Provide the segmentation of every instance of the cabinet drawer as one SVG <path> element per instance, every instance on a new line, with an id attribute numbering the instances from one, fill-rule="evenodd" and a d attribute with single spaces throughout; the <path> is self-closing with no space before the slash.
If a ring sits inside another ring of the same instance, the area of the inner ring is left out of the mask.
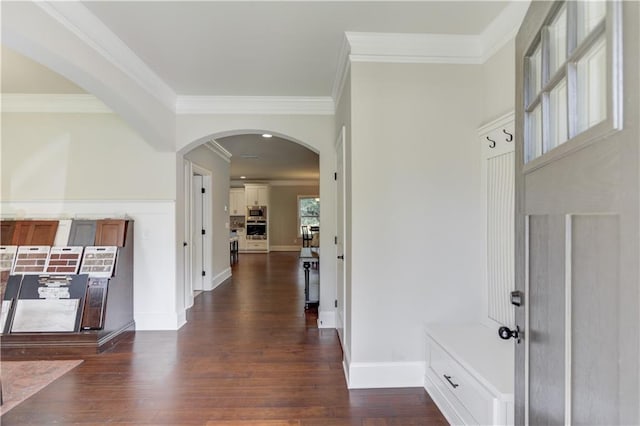
<path id="1" fill-rule="evenodd" d="M 246 249 L 249 250 L 267 250 L 267 242 L 265 241 L 259 241 L 247 240 L 246 245 Z"/>
<path id="2" fill-rule="evenodd" d="M 478 424 L 494 424 L 493 401 L 493 396 L 471 375 L 445 351 L 437 344 L 432 341 L 428 344 L 429 356 L 429 369 L 431 373 L 431 377 L 437 377 L 443 387 L 449 391 L 471 415 Z"/>

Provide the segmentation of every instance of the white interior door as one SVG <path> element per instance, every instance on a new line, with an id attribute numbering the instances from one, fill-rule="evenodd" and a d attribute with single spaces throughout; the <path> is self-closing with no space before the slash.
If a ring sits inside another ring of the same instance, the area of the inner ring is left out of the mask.
<path id="1" fill-rule="evenodd" d="M 192 252 L 192 262 L 193 266 L 192 271 L 193 281 L 192 290 L 203 290 L 204 254 L 204 240 L 203 229 L 204 231 L 203 200 L 204 194 L 202 193 L 203 183 L 203 175 L 194 174 L 192 178 L 192 239 L 193 243 Z"/>
<path id="2" fill-rule="evenodd" d="M 345 127 L 343 126 L 336 145 L 336 179 L 337 233 L 337 242 L 336 252 L 338 256 L 336 269 L 337 273 L 336 279 L 337 287 L 336 295 L 337 299 L 336 304 L 336 328 L 343 347 L 345 347 L 345 317 L 346 313 L 345 298 L 345 268 L 344 264 L 345 240 L 345 190 L 344 167 L 344 149 Z"/>
<path id="3" fill-rule="evenodd" d="M 639 101 L 638 68 L 640 47 L 637 28 L 640 11 L 638 2 L 580 2 L 532 2 L 516 42 L 517 86 L 516 111 L 516 288 L 524 295 L 524 303 L 516 309 L 516 323 L 524 332 L 516 349 L 515 424 L 547 425 L 556 424 L 592 425 L 640 424 L 640 380 L 639 247 Z"/>

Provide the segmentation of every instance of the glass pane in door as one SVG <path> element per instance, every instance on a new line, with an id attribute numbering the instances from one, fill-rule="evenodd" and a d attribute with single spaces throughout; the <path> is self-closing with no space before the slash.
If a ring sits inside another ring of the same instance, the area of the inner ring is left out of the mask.
<path id="1" fill-rule="evenodd" d="M 607 65 L 606 40 L 604 37 L 596 43 L 591 48 L 577 63 L 577 87 L 576 91 L 577 99 L 577 133 L 582 132 L 607 118 Z"/>
<path id="2" fill-rule="evenodd" d="M 549 139 L 545 151 L 546 152 L 558 146 L 566 141 L 568 137 L 567 116 L 567 88 L 566 79 L 564 79 L 550 92 L 549 101 Z"/>
<path id="3" fill-rule="evenodd" d="M 539 105 L 531 112 L 527 114 L 527 128 L 528 136 L 526 140 L 527 144 L 525 151 L 525 163 L 526 163 L 542 155 L 542 111 L 541 104 L 537 104 Z"/>
<path id="4" fill-rule="evenodd" d="M 552 22 L 548 28 L 549 40 L 549 69 L 550 75 L 553 75 L 565 62 L 567 54 L 567 17 L 566 6 L 564 6 Z"/>
<path id="5" fill-rule="evenodd" d="M 539 44 L 532 55 L 527 58 L 527 70 L 528 74 L 527 83 L 527 104 L 530 104 L 541 90 L 542 86 L 542 52 L 541 45 Z"/>
<path id="6" fill-rule="evenodd" d="M 591 32 L 606 16 L 606 1 L 601 1 L 583 1 L 577 2 L 578 14 L 577 23 L 578 43 L 582 42 Z"/>

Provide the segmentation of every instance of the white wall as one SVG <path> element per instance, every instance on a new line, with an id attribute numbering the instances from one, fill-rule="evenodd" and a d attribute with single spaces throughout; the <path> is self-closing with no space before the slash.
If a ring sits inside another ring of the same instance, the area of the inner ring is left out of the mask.
<path id="1" fill-rule="evenodd" d="M 483 124 L 489 122 L 514 110 L 515 106 L 515 39 L 512 39 L 482 65 L 483 86 L 482 101 L 482 110 L 481 121 L 477 124 Z"/>
<path id="2" fill-rule="evenodd" d="M 159 200 L 174 199 L 176 190 L 173 169 L 175 153 L 157 151 L 148 144 L 122 120 L 113 114 L 2 113 L 2 200 L 124 200 Z"/>
<path id="3" fill-rule="evenodd" d="M 174 242 L 175 153 L 163 153 L 155 151 L 120 119 L 112 114 L 68 114 L 2 113 L 1 177 L 2 183 L 1 207 L 2 217 L 43 218 L 98 217 L 132 217 L 135 221 L 134 250 L 134 317 L 137 329 L 176 329 L 185 320 L 177 314 L 174 292 L 175 261 Z"/>
<path id="4" fill-rule="evenodd" d="M 476 140 L 476 129 L 480 121 L 482 102 L 481 67 L 472 65 L 434 65 L 353 63 L 351 67 L 352 136 L 351 143 L 351 231 L 352 341 L 350 375 L 350 386 L 421 385 L 424 355 L 422 332 L 424 322 L 452 322 L 479 321 L 481 292 L 480 275 L 482 257 L 479 183 L 480 173 L 480 147 Z M 388 373 L 389 380 L 374 376 Z"/>
<path id="5" fill-rule="evenodd" d="M 229 249 L 229 213 L 227 208 L 229 200 L 230 164 L 218 155 L 204 146 L 200 146 L 185 154 L 184 158 L 205 169 L 211 173 L 211 222 L 209 226 L 212 243 L 211 274 L 205 286 L 205 290 L 211 290 L 231 275 Z"/>

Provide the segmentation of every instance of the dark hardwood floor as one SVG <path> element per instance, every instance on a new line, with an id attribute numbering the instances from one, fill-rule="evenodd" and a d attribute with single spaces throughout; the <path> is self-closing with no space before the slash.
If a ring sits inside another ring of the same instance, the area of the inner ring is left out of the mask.
<path id="1" fill-rule="evenodd" d="M 440 425 L 447 423 L 423 388 L 363 390 L 348 390 L 345 383 L 340 345 L 335 329 L 316 329 L 316 315 L 303 310 L 304 290 L 302 269 L 298 264 L 297 253 L 274 253 L 267 255 L 241 253 L 239 262 L 233 267 L 233 277 L 213 291 L 201 293 L 188 313 L 188 323 L 177 332 L 136 332 L 124 339 L 108 352 L 85 358 L 85 362 L 2 417 L 2 425 L 35 424 L 263 425 Z"/>

